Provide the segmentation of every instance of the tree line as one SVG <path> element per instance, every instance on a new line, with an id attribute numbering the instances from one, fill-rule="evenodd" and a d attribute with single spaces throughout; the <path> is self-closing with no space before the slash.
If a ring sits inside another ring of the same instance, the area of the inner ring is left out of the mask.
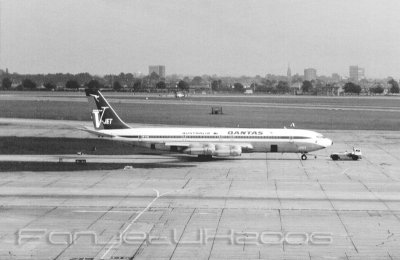
<path id="1" fill-rule="evenodd" d="M 198 86 L 218 92 L 235 92 L 242 93 L 247 89 L 251 89 L 253 92 L 271 94 L 283 94 L 297 92 L 298 88 L 293 89 L 287 80 L 262 78 L 258 76 L 256 78 L 242 77 L 238 79 L 232 78 L 216 78 L 195 76 L 191 79 L 187 77 L 180 79 L 178 77 L 166 79 L 154 73 L 143 77 L 136 77 L 130 73 L 120 73 L 119 75 L 93 76 L 88 73 L 70 74 L 62 74 L 62 73 L 42 75 L 23 75 L 15 74 L 3 75 L 1 83 L 1 87 L 6 90 L 11 89 L 13 83 L 18 82 L 17 90 L 34 90 L 38 89 L 51 90 L 57 90 L 59 87 L 71 90 L 77 90 L 80 88 L 96 88 L 101 89 L 105 88 L 117 91 L 127 91 L 142 92 L 155 90 L 156 91 L 164 91 L 168 90 L 177 91 L 189 91 L 191 86 Z M 300 78 L 295 81 L 302 86 L 300 88 L 303 94 L 317 95 L 321 91 L 330 91 L 338 86 L 332 83 L 327 83 L 319 79 L 311 81 L 303 80 L 302 82 Z M 344 93 L 356 94 L 360 94 L 362 90 L 361 86 L 356 83 L 348 82 L 343 87 Z M 388 80 L 390 93 L 399 93 L 399 83 L 393 79 Z M 378 84 L 368 89 L 372 94 L 381 94 L 385 91 L 382 85 Z M 243 80 L 241 83 L 236 80 Z M 249 85 L 244 85 L 243 81 Z"/>

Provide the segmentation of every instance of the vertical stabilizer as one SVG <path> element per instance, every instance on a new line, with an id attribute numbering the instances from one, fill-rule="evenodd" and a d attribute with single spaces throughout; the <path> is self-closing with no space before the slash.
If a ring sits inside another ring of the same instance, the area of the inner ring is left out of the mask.
<path id="1" fill-rule="evenodd" d="M 95 130 L 102 129 L 126 129 L 131 128 L 124 122 L 123 122 L 114 110 L 100 92 L 99 90 L 93 89 L 86 89 L 85 91 L 88 98 L 89 103 L 92 104 L 93 109 L 91 114 Z"/>

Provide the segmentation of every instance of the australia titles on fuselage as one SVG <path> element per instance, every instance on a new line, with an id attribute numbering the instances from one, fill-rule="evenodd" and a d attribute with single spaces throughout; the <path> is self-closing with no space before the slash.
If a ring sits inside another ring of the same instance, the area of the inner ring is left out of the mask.
<path id="1" fill-rule="evenodd" d="M 212 133 L 208 132 L 183 132 L 183 135 L 209 135 Z"/>
<path id="2" fill-rule="evenodd" d="M 263 132 L 261 131 L 250 131 L 252 130 L 244 131 L 239 131 L 235 130 L 235 131 L 232 130 L 227 132 L 228 135 L 241 135 L 258 136 L 263 135 Z M 183 132 L 183 135 L 213 135 L 211 134 L 213 133 L 207 132 Z M 213 134 L 216 135 L 219 133 L 215 132 Z"/>

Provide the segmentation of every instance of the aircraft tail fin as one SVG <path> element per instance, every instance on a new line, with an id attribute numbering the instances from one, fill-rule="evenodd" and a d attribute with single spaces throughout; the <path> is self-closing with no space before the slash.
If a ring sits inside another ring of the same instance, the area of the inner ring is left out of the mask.
<path id="1" fill-rule="evenodd" d="M 91 114 L 95 130 L 104 129 L 126 129 L 131 128 L 124 122 L 120 118 L 104 97 L 99 90 L 93 89 L 85 89 L 86 95 L 88 98 L 89 103 L 94 103 L 93 107 L 94 107 Z"/>

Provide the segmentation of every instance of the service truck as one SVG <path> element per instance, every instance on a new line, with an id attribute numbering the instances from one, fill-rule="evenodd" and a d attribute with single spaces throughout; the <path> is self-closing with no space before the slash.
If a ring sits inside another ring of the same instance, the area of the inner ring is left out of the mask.
<path id="1" fill-rule="evenodd" d="M 362 154 L 360 149 L 358 148 L 354 148 L 353 146 L 353 150 L 350 152 L 336 153 L 331 154 L 330 156 L 332 159 L 333 160 L 357 160 L 362 159 Z"/>

